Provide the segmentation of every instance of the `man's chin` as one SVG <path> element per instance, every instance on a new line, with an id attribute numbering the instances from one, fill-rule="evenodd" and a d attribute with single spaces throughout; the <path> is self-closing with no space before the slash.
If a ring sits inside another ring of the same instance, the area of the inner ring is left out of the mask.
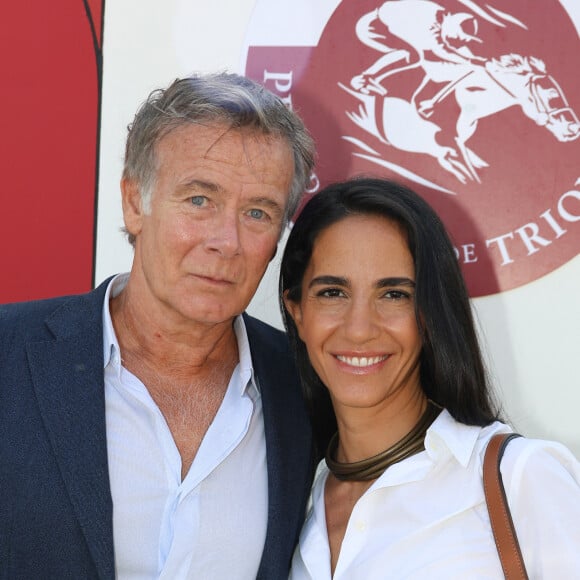
<path id="1" fill-rule="evenodd" d="M 211 326 L 230 323 L 243 311 L 238 308 L 233 307 L 229 308 L 224 308 L 224 303 L 218 303 L 214 305 L 206 305 L 198 304 L 193 308 L 184 308 L 181 313 L 184 318 L 194 324 L 206 325 Z"/>

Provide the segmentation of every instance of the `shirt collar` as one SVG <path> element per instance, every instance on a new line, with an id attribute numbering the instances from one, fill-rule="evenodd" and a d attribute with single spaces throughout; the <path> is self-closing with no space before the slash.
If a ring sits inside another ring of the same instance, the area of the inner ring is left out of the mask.
<path id="1" fill-rule="evenodd" d="M 390 467 L 373 483 L 370 489 L 377 489 L 424 479 L 437 463 L 442 462 L 451 457 L 464 467 L 468 465 L 473 454 L 482 428 L 478 426 L 470 426 L 459 423 L 444 409 L 428 429 L 425 438 L 425 452 L 421 452 Z M 323 486 L 329 471 L 323 459 L 319 465 L 315 477 L 315 491 Z"/>
<path id="2" fill-rule="evenodd" d="M 117 296 L 125 287 L 129 278 L 129 272 L 117 275 L 109 282 L 104 299 L 102 315 L 103 323 L 103 341 L 104 367 L 107 367 L 111 361 L 114 365 L 118 365 L 118 370 L 120 370 L 120 349 L 114 329 L 110 312 L 110 299 Z"/>
<path id="3" fill-rule="evenodd" d="M 428 454 L 434 461 L 441 458 L 446 455 L 452 455 L 463 467 L 467 466 L 475 448 L 481 429 L 479 426 L 471 426 L 460 423 L 455 420 L 445 408 L 432 424 L 427 431 L 425 439 L 425 448 Z"/>
<path id="4" fill-rule="evenodd" d="M 383 473 L 373 485 L 373 487 L 386 487 L 414 481 L 423 480 L 436 465 L 450 459 L 457 462 L 464 467 L 467 467 L 475 449 L 482 427 L 465 425 L 458 422 L 444 409 L 428 429 L 425 438 L 425 451 L 398 463 L 393 465 Z"/>
<path id="5" fill-rule="evenodd" d="M 234 321 L 234 330 L 238 345 L 239 367 L 241 381 L 240 384 L 243 392 L 251 385 L 255 392 L 259 393 L 258 385 L 255 378 L 248 335 L 246 327 L 242 316 L 238 315 Z"/>
<path id="6" fill-rule="evenodd" d="M 117 372 L 120 373 L 121 364 L 120 349 L 113 325 L 110 310 L 110 299 L 117 296 L 125 287 L 129 279 L 129 273 L 123 273 L 116 276 L 109 282 L 104 299 L 102 315 L 103 323 L 103 338 L 104 368 L 113 363 Z M 254 375 L 249 340 L 243 317 L 239 314 L 234 321 L 234 330 L 238 346 L 239 360 L 240 396 L 251 386 L 256 395 L 259 391 Z"/>

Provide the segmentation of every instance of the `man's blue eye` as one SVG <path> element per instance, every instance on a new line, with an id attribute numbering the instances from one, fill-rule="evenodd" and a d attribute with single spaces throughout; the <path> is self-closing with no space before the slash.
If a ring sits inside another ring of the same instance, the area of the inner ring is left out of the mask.
<path id="1" fill-rule="evenodd" d="M 196 196 L 191 197 L 191 201 L 192 205 L 198 206 L 202 206 L 204 203 L 206 198 L 205 197 L 205 196 L 198 195 Z"/>
<path id="2" fill-rule="evenodd" d="M 264 217 L 265 213 L 263 210 L 259 209 L 251 209 L 249 212 L 250 217 L 254 219 L 261 219 Z"/>

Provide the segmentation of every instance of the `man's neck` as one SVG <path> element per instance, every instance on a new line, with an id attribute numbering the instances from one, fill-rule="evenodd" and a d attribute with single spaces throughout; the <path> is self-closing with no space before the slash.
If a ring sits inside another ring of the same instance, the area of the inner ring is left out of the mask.
<path id="1" fill-rule="evenodd" d="M 138 357 L 161 372 L 165 369 L 171 369 L 179 373 L 196 374 L 216 364 L 233 359 L 237 360 L 237 342 L 232 320 L 214 324 L 204 324 L 193 321 L 176 321 L 171 312 L 162 312 L 160 308 L 146 306 L 133 291 L 130 281 L 126 288 L 110 301 L 111 317 L 122 356 Z"/>

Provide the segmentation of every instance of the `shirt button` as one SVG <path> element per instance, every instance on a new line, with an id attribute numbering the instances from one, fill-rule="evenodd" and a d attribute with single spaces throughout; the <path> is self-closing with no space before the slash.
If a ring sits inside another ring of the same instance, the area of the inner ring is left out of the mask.
<path id="1" fill-rule="evenodd" d="M 361 521 L 358 521 L 356 524 L 356 528 L 359 532 L 363 532 L 366 528 L 366 526 L 365 522 Z"/>

